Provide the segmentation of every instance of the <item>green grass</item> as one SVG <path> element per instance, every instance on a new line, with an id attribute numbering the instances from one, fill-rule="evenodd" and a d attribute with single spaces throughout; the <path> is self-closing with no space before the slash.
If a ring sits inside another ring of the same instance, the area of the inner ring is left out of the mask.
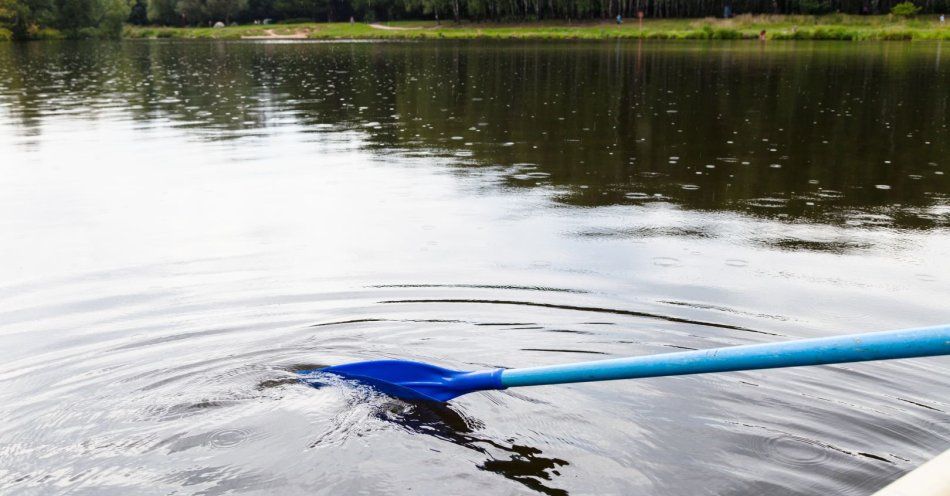
<path id="1" fill-rule="evenodd" d="M 395 22 L 384 25 L 400 29 L 389 30 L 379 29 L 363 23 L 310 23 L 238 26 L 222 28 L 164 28 L 128 26 L 123 34 L 128 38 L 239 39 L 250 36 L 304 36 L 311 39 L 617 39 L 621 38 L 646 39 L 756 39 L 763 29 L 768 40 L 950 40 L 950 26 L 940 24 L 935 16 L 906 19 L 890 16 L 850 16 L 834 14 L 826 16 L 738 16 L 732 19 L 664 19 L 644 21 L 642 29 L 634 19 L 620 25 L 610 22 L 576 22 L 572 24 L 552 21 L 501 24 L 465 22 L 457 25 L 451 22 L 415 21 Z"/>
<path id="2" fill-rule="evenodd" d="M 337 24 L 305 23 L 299 24 L 257 25 L 246 25 L 217 28 L 204 27 L 196 28 L 155 27 L 147 26 L 126 26 L 123 32 L 123 38 L 166 38 L 189 39 L 240 39 L 244 37 L 265 36 L 268 30 L 279 36 L 293 35 L 300 33 L 306 34 L 327 26 L 333 26 Z"/>

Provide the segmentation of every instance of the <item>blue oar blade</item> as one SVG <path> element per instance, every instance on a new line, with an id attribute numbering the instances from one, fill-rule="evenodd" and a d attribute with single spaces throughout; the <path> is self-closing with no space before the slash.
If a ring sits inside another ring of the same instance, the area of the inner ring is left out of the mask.
<path id="1" fill-rule="evenodd" d="M 480 371 L 459 371 L 424 363 L 398 360 L 379 360 L 346 364 L 322 369 L 299 372 L 302 381 L 315 386 L 322 385 L 318 375 L 325 373 L 332 374 L 370 386 L 381 392 L 401 399 L 445 402 L 461 395 L 480 390 L 497 389 L 504 389 L 501 383 L 501 369 Z"/>

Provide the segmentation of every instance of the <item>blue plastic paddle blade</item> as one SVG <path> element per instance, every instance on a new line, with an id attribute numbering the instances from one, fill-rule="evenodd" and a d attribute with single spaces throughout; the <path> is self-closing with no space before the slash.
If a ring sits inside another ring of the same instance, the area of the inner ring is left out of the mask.
<path id="1" fill-rule="evenodd" d="M 480 390 L 504 389 L 501 380 L 502 369 L 478 371 L 458 371 L 418 362 L 395 360 L 380 360 L 353 363 L 314 370 L 300 371 L 302 381 L 315 386 L 320 386 L 319 373 L 334 374 L 372 387 L 384 393 L 401 399 L 445 402 L 462 395 Z"/>

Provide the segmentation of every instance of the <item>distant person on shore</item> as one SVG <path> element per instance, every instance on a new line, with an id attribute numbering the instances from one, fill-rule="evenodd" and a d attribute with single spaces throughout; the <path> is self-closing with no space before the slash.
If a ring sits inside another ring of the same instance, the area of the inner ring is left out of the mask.
<path id="1" fill-rule="evenodd" d="M 943 14 L 942 13 L 939 17 L 939 21 L 941 24 L 945 22 L 945 15 Z"/>
<path id="2" fill-rule="evenodd" d="M 618 25 L 622 24 L 622 17 L 619 13 L 616 17 L 616 21 Z"/>
<path id="3" fill-rule="evenodd" d="M 728 19 L 732 17 L 732 10 L 731 5 L 725 5 L 724 8 L 724 18 Z"/>
<path id="4" fill-rule="evenodd" d="M 766 30 L 762 30 L 759 34 L 759 40 L 762 41 L 766 41 Z"/>

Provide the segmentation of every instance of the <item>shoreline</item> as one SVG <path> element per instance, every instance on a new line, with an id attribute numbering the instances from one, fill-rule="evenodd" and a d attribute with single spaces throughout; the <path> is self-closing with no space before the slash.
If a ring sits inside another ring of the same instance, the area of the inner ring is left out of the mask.
<path id="1" fill-rule="evenodd" d="M 568 23 L 563 21 L 544 21 L 509 23 L 460 23 L 425 21 L 408 21 L 384 23 L 320 23 L 245 25 L 220 28 L 126 26 L 122 37 L 130 39 L 304 40 L 333 40 L 392 39 L 401 40 L 456 39 L 492 39 L 583 40 L 587 39 L 716 40 L 758 39 L 761 31 L 766 31 L 765 40 L 809 40 L 876 41 L 950 40 L 950 22 L 940 23 L 936 16 L 902 19 L 889 16 L 747 16 L 724 19 L 645 19 L 641 27 L 637 20 L 628 20 L 619 25 L 614 22 L 594 21 Z"/>

